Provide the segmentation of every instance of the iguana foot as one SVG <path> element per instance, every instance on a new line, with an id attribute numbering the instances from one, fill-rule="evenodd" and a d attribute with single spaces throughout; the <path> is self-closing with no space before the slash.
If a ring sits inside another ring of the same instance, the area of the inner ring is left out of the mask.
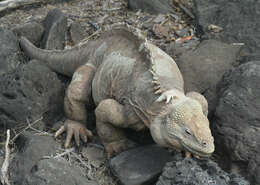
<path id="1" fill-rule="evenodd" d="M 59 130 L 55 132 L 55 138 L 62 134 L 62 133 L 66 131 L 67 133 L 65 145 L 65 148 L 68 148 L 70 144 L 72 137 L 73 135 L 77 146 L 81 145 L 80 144 L 80 138 L 86 143 L 88 139 L 88 137 L 92 137 L 93 136 L 91 131 L 87 129 L 84 125 L 76 121 L 68 120 L 66 120 L 63 126 L 61 126 Z"/>
<path id="2" fill-rule="evenodd" d="M 187 158 L 191 158 L 192 153 L 191 155 L 191 153 L 186 151 L 185 154 L 186 159 Z M 194 155 L 192 156 L 198 159 L 200 159 L 200 156 L 192 154 Z"/>
<path id="3" fill-rule="evenodd" d="M 136 144 L 134 142 L 127 139 L 128 140 L 121 140 L 113 142 L 106 144 L 105 145 L 105 146 L 107 153 L 108 158 L 110 158 L 120 153 L 136 146 Z"/>
<path id="4" fill-rule="evenodd" d="M 188 158 L 192 157 L 191 156 L 191 153 L 186 151 L 185 153 L 185 157 Z"/>

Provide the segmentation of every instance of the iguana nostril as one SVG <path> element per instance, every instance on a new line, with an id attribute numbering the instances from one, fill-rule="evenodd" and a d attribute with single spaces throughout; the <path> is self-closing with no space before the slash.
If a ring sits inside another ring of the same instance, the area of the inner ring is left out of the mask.
<path id="1" fill-rule="evenodd" d="M 205 146 L 207 146 L 207 142 L 206 141 L 202 141 L 202 145 Z"/>

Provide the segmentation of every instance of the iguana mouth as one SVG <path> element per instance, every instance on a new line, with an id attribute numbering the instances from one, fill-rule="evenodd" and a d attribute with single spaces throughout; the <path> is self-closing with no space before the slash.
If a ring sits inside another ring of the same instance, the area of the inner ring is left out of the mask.
<path id="1" fill-rule="evenodd" d="M 193 154 L 197 155 L 201 157 L 210 157 L 211 156 L 213 152 L 212 153 L 208 153 L 201 151 L 196 150 L 188 146 L 183 142 L 181 142 L 182 145 L 184 149 Z"/>

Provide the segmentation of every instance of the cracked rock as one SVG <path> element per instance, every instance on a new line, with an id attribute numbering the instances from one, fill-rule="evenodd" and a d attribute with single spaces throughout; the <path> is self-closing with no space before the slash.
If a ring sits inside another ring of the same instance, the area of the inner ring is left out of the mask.
<path id="1" fill-rule="evenodd" d="M 18 125 L 28 125 L 27 121 L 33 122 L 43 116 L 43 120 L 35 125 L 38 129 L 39 124 L 42 130 L 47 124 L 50 126 L 56 122 L 63 114 L 63 106 L 64 88 L 62 84 L 59 80 L 54 72 L 50 71 L 50 69 L 39 62 L 34 60 L 27 64 L 20 66 L 20 68 L 11 73 L 5 75 L 1 75 L 0 80 L 0 128 L 13 128 Z"/>
<path id="2" fill-rule="evenodd" d="M 11 163 L 9 168 L 10 178 L 10 182 L 12 182 L 12 185 L 73 185 L 97 185 L 97 183 L 89 180 L 85 177 L 83 172 L 80 168 L 70 164 L 68 161 L 61 157 L 57 158 L 53 158 L 57 153 L 61 153 L 63 151 L 59 151 L 59 145 L 55 141 L 53 137 L 49 136 L 43 136 L 32 134 L 34 133 L 27 132 L 18 138 L 16 143 L 18 148 L 18 150 L 14 157 Z"/>
<path id="3" fill-rule="evenodd" d="M 178 154 L 176 154 L 172 162 L 167 163 L 156 185 L 251 185 L 245 179 L 239 176 L 233 174 L 229 174 L 222 170 L 216 163 L 209 159 L 200 160 L 189 158 L 183 158 Z"/>
<path id="4" fill-rule="evenodd" d="M 214 118 L 213 127 L 212 131 L 216 139 L 216 149 L 227 157 L 227 155 L 230 168 L 236 164 L 241 167 L 238 162 L 244 163 L 245 167 L 244 174 L 251 180 L 252 184 L 260 184 L 259 174 L 260 158 L 260 102 L 259 104 L 260 96 L 260 60 L 243 64 L 225 74 L 222 82 L 218 86 L 219 92 L 218 90 L 219 99 Z"/>

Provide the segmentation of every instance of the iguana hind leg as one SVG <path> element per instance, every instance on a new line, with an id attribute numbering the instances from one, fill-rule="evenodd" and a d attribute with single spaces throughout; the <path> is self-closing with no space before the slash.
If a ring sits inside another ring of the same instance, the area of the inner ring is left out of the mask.
<path id="1" fill-rule="evenodd" d="M 100 137 L 106 149 L 109 158 L 113 156 L 113 155 L 123 151 L 135 146 L 135 144 L 129 140 L 127 138 L 124 133 L 122 129 L 130 126 L 125 113 L 124 106 L 123 106 L 116 101 L 112 99 L 106 99 L 102 101 L 101 101 L 95 111 L 96 117 L 96 123 L 98 134 Z"/>
<path id="2" fill-rule="evenodd" d="M 66 115 L 68 119 L 67 119 L 62 127 L 56 132 L 55 137 L 59 136 L 59 135 L 65 131 L 67 132 L 65 147 L 67 148 L 69 145 L 73 136 L 74 136 L 77 145 L 79 146 L 80 142 L 80 138 L 85 142 L 87 142 L 87 138 L 92 136 L 91 130 L 90 132 L 85 126 L 87 118 L 86 104 L 90 104 L 91 94 L 91 85 L 95 72 L 95 68 L 91 66 L 87 65 L 83 65 L 76 70 L 73 76 L 71 83 L 67 89 L 66 94 L 64 100 L 64 110 Z"/>

